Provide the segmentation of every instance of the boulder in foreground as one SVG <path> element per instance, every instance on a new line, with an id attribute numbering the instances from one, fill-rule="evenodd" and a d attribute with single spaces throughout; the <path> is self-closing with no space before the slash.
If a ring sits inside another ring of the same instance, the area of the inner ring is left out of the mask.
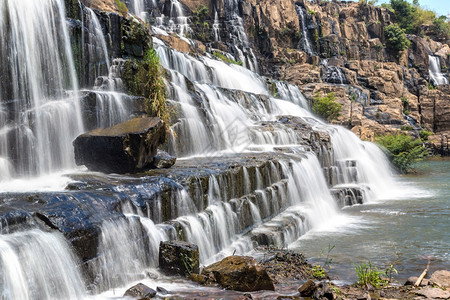
<path id="1" fill-rule="evenodd" d="M 206 277 L 211 278 L 221 286 L 226 289 L 235 290 L 245 292 L 249 292 L 261 290 L 275 290 L 274 285 L 272 280 L 264 268 L 257 263 L 253 258 L 244 256 L 231 256 L 225 258 L 221 261 L 213 264 L 204 268 L 201 274 Z"/>
<path id="2" fill-rule="evenodd" d="M 175 275 L 188 276 L 192 273 L 199 273 L 199 250 L 197 245 L 191 244 L 186 242 L 178 241 L 168 241 L 160 243 L 159 254 L 159 267 L 164 274 L 169 275 Z"/>
<path id="3" fill-rule="evenodd" d="M 77 165 L 85 165 L 90 171 L 98 171 L 106 173 L 134 173 L 145 169 L 151 167 L 159 145 L 164 142 L 166 133 L 164 123 L 162 120 L 156 117 L 145 117 L 132 119 L 126 122 L 104 129 L 97 129 L 78 136 L 73 143 L 75 152 L 75 158 Z"/>

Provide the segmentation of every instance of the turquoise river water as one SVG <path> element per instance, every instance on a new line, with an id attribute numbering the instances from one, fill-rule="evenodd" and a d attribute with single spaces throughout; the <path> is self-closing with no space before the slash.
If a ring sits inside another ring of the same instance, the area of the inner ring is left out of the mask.
<path id="1" fill-rule="evenodd" d="M 410 276 L 419 276 L 426 267 L 429 258 L 431 272 L 438 269 L 450 269 L 450 159 L 432 159 L 417 164 L 416 173 L 401 177 L 399 184 L 410 190 L 404 198 L 390 199 L 351 207 L 344 209 L 345 217 L 349 220 L 346 225 L 329 230 L 320 230 L 309 233 L 289 247 L 300 251 L 313 262 L 324 263 L 328 247 L 334 247 L 331 251 L 329 257 L 333 260 L 328 270 L 332 276 L 346 282 L 354 282 L 358 279 L 355 270 L 355 264 L 369 261 L 381 270 L 392 264 L 399 271 L 395 278 L 401 283 Z"/>

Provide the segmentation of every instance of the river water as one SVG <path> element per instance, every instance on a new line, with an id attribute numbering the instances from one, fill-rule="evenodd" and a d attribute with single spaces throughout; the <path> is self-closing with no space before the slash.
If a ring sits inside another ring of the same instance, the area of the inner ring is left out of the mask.
<path id="1" fill-rule="evenodd" d="M 357 206 L 349 207 L 343 210 L 347 222 L 343 226 L 331 229 L 325 229 L 309 232 L 289 247 L 300 251 L 313 262 L 324 263 L 328 248 L 334 246 L 329 256 L 332 260 L 329 270 L 331 276 L 345 282 L 354 282 L 358 279 L 355 270 L 355 264 L 370 261 L 381 270 L 392 264 L 397 270 L 399 274 L 394 277 L 401 283 L 410 276 L 419 276 L 426 267 L 429 258 L 431 261 L 430 268 L 432 272 L 439 269 L 450 269 L 450 159 L 434 159 L 421 162 L 417 167 L 417 173 L 401 177 L 399 184 L 404 186 L 406 195 L 401 198 L 397 197 Z"/>

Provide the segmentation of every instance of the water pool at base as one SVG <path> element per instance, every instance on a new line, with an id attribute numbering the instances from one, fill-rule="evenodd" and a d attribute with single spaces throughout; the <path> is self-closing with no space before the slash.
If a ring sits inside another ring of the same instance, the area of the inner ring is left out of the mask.
<path id="1" fill-rule="evenodd" d="M 400 180 L 405 186 L 407 196 L 400 198 L 388 199 L 376 202 L 346 208 L 342 212 L 353 222 L 340 228 L 335 228 L 331 231 L 314 231 L 307 234 L 289 247 L 301 252 L 313 262 L 323 263 L 329 246 L 334 247 L 330 253 L 332 261 L 329 271 L 333 278 L 347 282 L 354 282 L 358 280 L 355 270 L 355 264 L 369 261 L 381 270 L 392 264 L 397 270 L 399 274 L 394 277 L 401 283 L 410 276 L 419 276 L 426 267 L 429 258 L 431 272 L 441 269 L 450 269 L 450 159 L 434 159 L 419 163 L 414 174 L 402 176 Z"/>

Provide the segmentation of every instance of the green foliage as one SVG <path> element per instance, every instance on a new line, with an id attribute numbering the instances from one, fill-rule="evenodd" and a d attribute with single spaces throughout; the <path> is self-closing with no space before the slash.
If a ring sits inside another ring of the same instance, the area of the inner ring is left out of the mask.
<path id="1" fill-rule="evenodd" d="M 431 28 L 433 32 L 439 40 L 446 40 L 450 39 L 450 24 L 445 16 L 439 16 L 441 17 L 435 19 Z"/>
<path id="2" fill-rule="evenodd" d="M 414 26 L 413 21 L 416 16 L 416 11 L 415 7 L 405 0 L 390 0 L 390 4 L 394 12 L 395 17 L 396 21 L 402 29 L 403 29 L 408 33 L 415 33 L 415 29 Z"/>
<path id="3" fill-rule="evenodd" d="M 387 285 L 388 281 L 381 278 L 386 275 L 385 272 L 378 270 L 378 268 L 372 265 L 370 261 L 368 262 L 355 265 L 355 269 L 359 279 L 357 284 L 361 286 L 367 287 L 371 286 L 377 288 Z"/>
<path id="4" fill-rule="evenodd" d="M 428 90 L 434 90 L 435 89 L 434 84 L 433 86 L 430 82 L 428 85 Z"/>
<path id="5" fill-rule="evenodd" d="M 390 283 L 392 280 L 393 273 L 394 274 L 398 274 L 398 272 L 394 267 L 394 265 L 390 264 L 392 265 L 388 265 L 390 266 L 386 268 L 385 272 L 384 272 L 387 277 L 388 275 L 389 281 Z"/>
<path id="6" fill-rule="evenodd" d="M 241 66 L 243 65 L 243 62 L 241 61 L 236 61 L 232 59 L 229 58 L 223 54 L 217 51 L 215 51 L 212 55 L 219 59 L 225 62 L 238 65 Z"/>
<path id="7" fill-rule="evenodd" d="M 342 105 L 337 102 L 336 98 L 334 93 L 328 93 L 326 96 L 322 97 L 318 94 L 313 98 L 312 110 L 317 114 L 322 117 L 329 121 L 337 119 L 339 117 L 342 110 Z"/>
<path id="8" fill-rule="evenodd" d="M 119 0 L 115 0 L 115 4 L 117 5 L 119 13 L 123 16 L 127 16 L 128 14 L 128 10 L 126 4 Z"/>
<path id="9" fill-rule="evenodd" d="M 391 159 L 394 165 L 401 173 L 405 173 L 409 172 L 412 168 L 413 164 L 420 161 L 429 154 L 426 148 L 425 148 L 421 139 L 414 139 L 408 135 L 404 134 L 396 134 L 394 135 L 387 135 L 376 138 L 376 142 L 387 150 L 391 155 Z"/>
<path id="10" fill-rule="evenodd" d="M 432 133 L 434 132 L 432 132 L 425 130 L 421 130 L 419 133 L 420 138 L 424 141 L 428 140 L 428 137 L 434 134 Z"/>
<path id="11" fill-rule="evenodd" d="M 307 13 L 311 15 L 314 15 L 315 17 L 316 13 L 316 12 L 310 9 L 308 9 Z"/>
<path id="12" fill-rule="evenodd" d="M 409 131 L 413 130 L 413 127 L 409 125 L 403 125 L 402 127 L 401 125 L 401 130 L 405 131 Z"/>
<path id="13" fill-rule="evenodd" d="M 396 24 L 392 24 L 385 27 L 385 36 L 387 41 L 387 45 L 395 52 L 397 56 L 399 56 L 403 50 L 407 49 L 410 47 L 411 43 L 407 38 L 403 29 L 401 28 Z"/>
<path id="14" fill-rule="evenodd" d="M 150 113 L 159 117 L 167 124 L 169 123 L 170 115 L 169 111 L 166 106 L 166 89 L 164 81 L 164 70 L 161 65 L 159 58 L 155 50 L 152 48 L 145 53 L 144 57 L 144 61 L 147 66 L 147 78 L 145 86 L 148 91 L 148 95 L 147 108 Z"/>
<path id="15" fill-rule="evenodd" d="M 311 270 L 312 272 L 313 277 L 319 280 L 323 279 L 327 277 L 326 273 L 324 269 L 321 265 L 317 264 L 319 265 L 314 265 Z"/>
<path id="16" fill-rule="evenodd" d="M 329 244 L 326 250 L 326 256 L 325 253 L 325 249 L 322 249 L 319 257 L 321 258 L 324 257 L 323 265 L 319 264 L 313 265 L 312 269 L 311 269 L 313 277 L 320 280 L 328 277 L 326 270 L 330 265 L 332 263 L 332 259 L 330 256 L 331 251 L 335 248 L 335 244 L 333 246 Z"/>

